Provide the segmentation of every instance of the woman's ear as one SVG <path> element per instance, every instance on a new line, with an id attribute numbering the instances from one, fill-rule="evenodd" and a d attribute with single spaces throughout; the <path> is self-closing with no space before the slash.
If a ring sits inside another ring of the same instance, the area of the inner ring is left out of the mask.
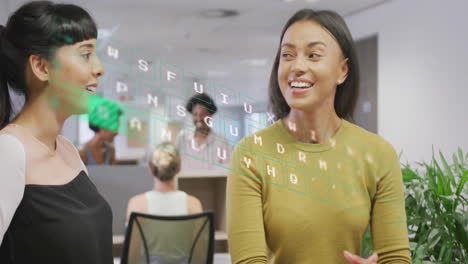
<path id="1" fill-rule="evenodd" d="M 339 77 L 337 81 L 337 85 L 341 85 L 346 79 L 348 75 L 348 69 L 349 71 L 348 62 L 348 58 L 346 58 L 342 60 L 340 64 L 341 64 L 339 68 Z"/>
<path id="2" fill-rule="evenodd" d="M 37 55 L 31 55 L 28 60 L 28 62 L 32 72 L 37 79 L 44 82 L 49 80 L 49 71 L 48 67 L 49 65 L 48 61 L 41 56 Z"/>

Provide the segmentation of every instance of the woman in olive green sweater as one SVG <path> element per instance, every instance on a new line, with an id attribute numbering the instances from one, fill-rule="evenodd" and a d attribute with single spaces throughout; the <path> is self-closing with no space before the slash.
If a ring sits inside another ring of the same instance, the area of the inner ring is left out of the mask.
<path id="1" fill-rule="evenodd" d="M 403 182 L 398 158 L 393 147 L 383 139 L 347 121 L 351 119 L 358 93 L 359 71 L 352 38 L 343 19 L 334 12 L 326 11 L 317 12 L 306 9 L 298 12 L 289 20 L 283 30 L 270 81 L 270 101 L 276 121 L 273 125 L 242 140 L 237 146 L 231 161 L 231 172 L 228 178 L 228 224 L 229 248 L 233 263 L 267 263 L 270 250 L 274 263 L 286 264 L 317 263 L 331 264 L 350 263 L 368 264 L 377 263 L 411 263 L 406 221 Z M 366 259 L 359 257 L 362 237 L 370 224 L 375 254 Z"/>

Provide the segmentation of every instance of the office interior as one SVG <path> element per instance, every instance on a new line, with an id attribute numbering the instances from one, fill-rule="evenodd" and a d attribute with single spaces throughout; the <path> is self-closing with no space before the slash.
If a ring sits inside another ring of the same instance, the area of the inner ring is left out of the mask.
<path id="1" fill-rule="evenodd" d="M 115 263 L 119 263 L 125 232 L 125 212 L 128 200 L 132 196 L 149 190 L 153 183 L 146 166 L 140 162 L 146 152 L 160 142 L 168 140 L 174 142 L 180 131 L 194 129 L 190 113 L 182 115 L 178 106 L 185 106 L 186 101 L 201 88 L 215 100 L 218 110 L 213 119 L 213 130 L 227 138 L 227 143 L 234 147 L 242 138 L 270 125 L 268 95 L 268 82 L 281 31 L 287 19 L 297 10 L 305 8 L 334 10 L 344 17 L 355 40 L 361 71 L 361 90 L 355 112 L 355 123 L 388 140 L 399 153 L 402 164 L 416 164 L 421 161 L 428 161 L 439 151 L 451 157 L 459 148 L 468 152 L 467 64 L 468 60 L 468 37 L 466 33 L 468 1 L 462 0 L 443 1 L 437 0 L 255 0 L 226 1 L 222 0 L 163 0 L 159 1 L 147 0 L 69 0 L 68 2 L 85 7 L 96 20 L 99 28 L 98 53 L 106 70 L 98 88 L 98 95 L 117 102 L 125 107 L 115 145 L 118 164 L 113 166 L 88 166 L 89 176 L 112 207 L 114 217 L 113 226 Z M 230 168 L 214 163 L 209 169 L 182 171 L 178 176 L 178 188 L 200 198 L 205 210 L 213 211 L 215 216 L 215 263 L 230 263 L 226 225 L 226 182 Z M 93 136 L 86 115 L 70 117 L 61 133 L 79 148 Z M 24 2 L 19 0 L 1 0 L 0 24 L 5 24 L 8 15 Z M 150 89 L 157 98 L 157 104 L 146 95 Z M 22 98 L 16 96 L 15 103 L 21 105 Z"/>

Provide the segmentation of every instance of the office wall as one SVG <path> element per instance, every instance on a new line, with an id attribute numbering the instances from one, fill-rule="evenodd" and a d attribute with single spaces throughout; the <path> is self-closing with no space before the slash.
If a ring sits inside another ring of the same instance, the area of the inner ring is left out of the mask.
<path id="1" fill-rule="evenodd" d="M 10 90 L 10 93 L 11 99 L 13 103 L 13 109 L 14 113 L 16 113 L 21 110 L 22 107 L 24 103 L 24 98 Z M 0 5 L 0 25 L 4 26 L 6 25 L 9 14 L 9 3 L 7 2 L 2 2 Z"/>
<path id="2" fill-rule="evenodd" d="M 4 25 L 3 26 L 6 24 L 8 16 L 8 9 L 6 3 L 2 3 L 1 5 L 0 12 L 0 25 Z"/>
<path id="3" fill-rule="evenodd" d="M 356 42 L 356 51 L 359 62 L 360 74 L 360 80 L 359 95 L 354 114 L 354 122 L 358 125 L 373 133 L 377 133 L 378 114 L 377 87 L 377 58 L 378 36 L 373 36 L 369 38 L 361 39 Z"/>
<path id="4" fill-rule="evenodd" d="M 468 97 L 468 50 L 467 17 L 468 1 L 462 0 L 445 1 L 435 0 L 420 0 L 416 1 L 394 0 L 371 9 L 349 16 L 346 20 L 355 39 L 364 38 L 377 33 L 379 39 L 378 43 L 378 133 L 392 143 L 398 151 L 403 150 L 402 161 L 428 160 L 431 156 L 432 148 L 450 153 L 461 147 L 468 152 L 468 108 L 466 104 Z"/>

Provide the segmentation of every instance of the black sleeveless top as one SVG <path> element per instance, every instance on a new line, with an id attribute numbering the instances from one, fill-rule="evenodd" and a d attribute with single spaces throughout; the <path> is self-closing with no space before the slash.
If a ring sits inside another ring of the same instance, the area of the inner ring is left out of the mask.
<path id="1" fill-rule="evenodd" d="M 6 232 L 0 247 L 0 263 L 5 264 L 113 264 L 112 247 L 112 213 L 109 205 L 98 192 L 95 186 L 83 170 L 70 182 L 63 185 L 25 185 L 24 195 Z"/>

